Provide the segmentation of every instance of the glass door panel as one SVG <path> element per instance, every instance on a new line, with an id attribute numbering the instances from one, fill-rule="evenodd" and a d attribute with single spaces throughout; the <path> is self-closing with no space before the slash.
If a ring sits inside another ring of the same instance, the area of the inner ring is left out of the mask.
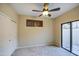
<path id="1" fill-rule="evenodd" d="M 75 21 L 77 22 L 72 22 L 72 52 L 78 55 L 79 55 L 79 21 Z"/>
<path id="2" fill-rule="evenodd" d="M 70 23 L 66 23 L 62 25 L 62 47 L 70 51 Z"/>

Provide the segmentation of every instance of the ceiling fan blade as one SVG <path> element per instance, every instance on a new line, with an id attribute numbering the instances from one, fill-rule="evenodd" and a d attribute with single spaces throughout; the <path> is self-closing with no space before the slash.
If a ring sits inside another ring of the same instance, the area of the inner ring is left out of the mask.
<path id="1" fill-rule="evenodd" d="M 31 11 L 38 12 L 42 12 L 44 11 L 37 10 L 33 10 Z"/>
<path id="2" fill-rule="evenodd" d="M 44 14 L 40 14 L 39 17 L 43 15 Z"/>
<path id="3" fill-rule="evenodd" d="M 51 17 L 51 14 L 48 14 L 49 17 Z"/>
<path id="4" fill-rule="evenodd" d="M 49 12 L 55 11 L 59 11 L 60 9 L 61 8 L 57 8 L 49 10 Z"/>

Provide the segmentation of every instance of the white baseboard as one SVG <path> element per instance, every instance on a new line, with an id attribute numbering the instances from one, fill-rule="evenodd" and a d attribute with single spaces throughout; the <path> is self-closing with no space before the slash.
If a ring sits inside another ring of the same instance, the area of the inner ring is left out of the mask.
<path id="1" fill-rule="evenodd" d="M 30 45 L 18 47 L 17 49 L 23 48 L 32 47 L 43 46 L 54 45 L 51 43 L 49 44 L 42 44 Z"/>

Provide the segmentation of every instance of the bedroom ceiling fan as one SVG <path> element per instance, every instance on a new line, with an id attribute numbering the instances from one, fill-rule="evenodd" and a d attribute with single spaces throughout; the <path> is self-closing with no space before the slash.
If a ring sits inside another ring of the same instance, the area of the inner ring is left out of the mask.
<path id="1" fill-rule="evenodd" d="M 50 9 L 49 11 L 48 7 L 49 3 L 44 3 L 43 8 L 43 10 L 33 10 L 31 11 L 37 12 L 41 12 L 43 13 L 39 15 L 39 17 L 42 16 L 42 15 L 51 17 L 51 13 L 50 15 L 49 12 L 59 11 L 60 10 L 59 6 L 58 8 Z"/>

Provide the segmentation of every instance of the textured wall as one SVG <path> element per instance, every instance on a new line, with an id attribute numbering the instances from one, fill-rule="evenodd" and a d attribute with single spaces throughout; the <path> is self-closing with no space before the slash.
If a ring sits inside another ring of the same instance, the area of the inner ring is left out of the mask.
<path id="1" fill-rule="evenodd" d="M 42 18 L 29 16 L 19 16 L 19 47 L 28 46 L 34 46 L 45 45 L 54 44 L 52 43 L 53 39 L 53 25 L 52 21 L 54 20 Z M 43 22 L 43 27 L 26 27 L 26 21 L 27 19 L 40 20 L 44 21 Z"/>

